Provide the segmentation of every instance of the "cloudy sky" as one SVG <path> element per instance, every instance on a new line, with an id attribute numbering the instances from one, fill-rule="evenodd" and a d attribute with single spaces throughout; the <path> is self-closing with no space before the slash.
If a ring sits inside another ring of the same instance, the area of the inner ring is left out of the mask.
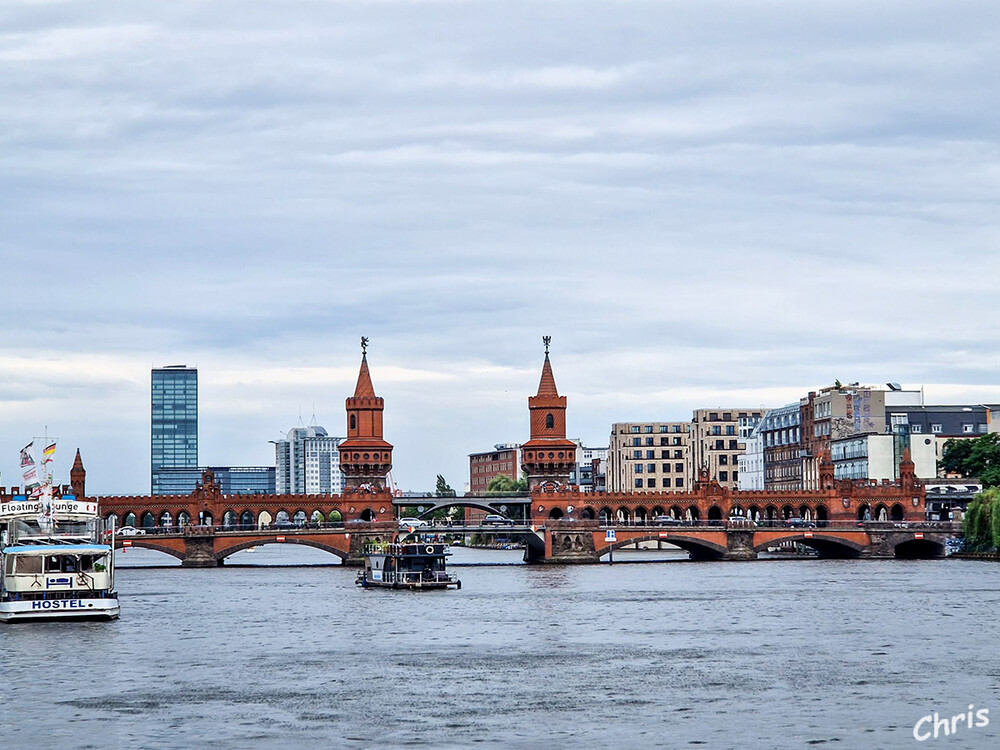
<path id="1" fill-rule="evenodd" d="M 74 450 L 81 449 L 94 493 L 149 492 L 149 368 L 182 362 L 200 368 L 200 463 L 273 466 L 272 439 L 313 416 L 333 434 L 344 433 L 344 398 L 352 392 L 365 334 L 374 384 L 386 401 L 386 437 L 395 447 L 395 481 L 403 489 L 431 489 L 438 472 L 458 489 L 468 480 L 467 453 L 527 438 L 527 398 L 538 387 L 543 334 L 551 334 L 556 383 L 569 400 L 569 434 L 606 445 L 612 421 L 689 418 L 695 406 L 781 405 L 834 380 L 924 385 L 929 402 L 1000 401 L 998 202 L 1000 198 L 1000 7 L 994 2 L 619 1 L 528 0 L 177 2 L 4 0 L 0 12 L 0 464 L 4 486 L 20 483 L 16 450 L 45 430 L 61 439 L 55 474 L 65 481 Z"/>

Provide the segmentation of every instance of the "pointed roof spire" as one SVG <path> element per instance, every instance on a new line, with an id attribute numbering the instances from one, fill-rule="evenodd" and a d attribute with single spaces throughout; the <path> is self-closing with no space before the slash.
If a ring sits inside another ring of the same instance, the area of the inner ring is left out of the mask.
<path id="1" fill-rule="evenodd" d="M 543 336 L 543 342 L 545 346 L 545 358 L 538 390 L 536 396 L 559 396 L 558 391 L 555 383 L 549 358 L 549 348 L 551 340 L 551 336 Z"/>
<path id="2" fill-rule="evenodd" d="M 361 342 L 363 357 L 354 395 L 355 398 L 368 397 L 375 397 L 375 392 L 371 380 L 367 361 L 366 352 L 368 344 L 368 338 L 363 336 Z"/>
<path id="3" fill-rule="evenodd" d="M 81 456 L 79 448 L 78 447 L 72 469 L 76 470 L 80 470 L 84 469 Z"/>

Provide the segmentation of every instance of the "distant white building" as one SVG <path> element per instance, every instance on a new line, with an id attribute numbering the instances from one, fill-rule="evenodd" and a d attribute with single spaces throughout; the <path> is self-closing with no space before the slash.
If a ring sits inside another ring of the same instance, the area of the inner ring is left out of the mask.
<path id="1" fill-rule="evenodd" d="M 745 439 L 745 452 L 738 456 L 738 491 L 761 491 L 765 489 L 765 473 L 764 466 L 765 460 L 763 427 L 765 423 L 763 420 L 757 423 Z"/>
<path id="2" fill-rule="evenodd" d="M 342 494 L 344 489 L 344 476 L 340 469 L 339 445 L 345 438 L 329 436 L 323 426 L 294 427 L 284 440 L 274 441 L 276 470 L 275 477 L 276 494 Z"/>

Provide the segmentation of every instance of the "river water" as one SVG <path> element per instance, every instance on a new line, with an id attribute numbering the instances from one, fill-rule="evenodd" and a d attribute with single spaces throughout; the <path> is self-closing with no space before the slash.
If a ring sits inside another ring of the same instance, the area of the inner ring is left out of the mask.
<path id="1" fill-rule="evenodd" d="M 997 646 L 997 566 L 968 561 L 873 561 L 639 562 L 668 552 L 618 552 L 613 566 L 479 565 L 519 561 L 519 552 L 457 550 L 453 561 L 464 585 L 460 591 L 416 593 L 357 589 L 354 569 L 333 565 L 316 550 L 271 545 L 230 559 L 245 565 L 209 570 L 130 566 L 167 559 L 136 549 L 121 557 L 117 578 L 123 617 L 115 623 L 51 623 L 8 625 L 0 629 L 2 748 L 469 748 L 837 748 L 1000 747 L 1000 650 Z M 970 704 L 989 709 L 990 725 L 917 743 L 912 728 L 923 715 L 964 713 Z"/>

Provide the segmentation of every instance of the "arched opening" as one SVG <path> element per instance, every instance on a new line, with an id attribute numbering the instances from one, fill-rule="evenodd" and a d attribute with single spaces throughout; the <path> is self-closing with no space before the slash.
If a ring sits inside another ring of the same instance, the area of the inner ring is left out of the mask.
<path id="1" fill-rule="evenodd" d="M 736 517 L 734 516 L 744 517 L 745 513 L 742 508 L 738 505 L 734 504 L 731 508 L 729 514 L 730 517 Z"/>
<path id="2" fill-rule="evenodd" d="M 156 522 L 155 518 L 151 512 L 147 511 L 142 514 L 141 520 L 141 524 L 142 528 L 146 529 L 150 529 L 156 526 Z"/>
<path id="3" fill-rule="evenodd" d="M 680 507 L 675 505 L 670 508 L 669 512 L 669 516 L 677 520 L 681 520 L 686 516 Z"/>
<path id="4" fill-rule="evenodd" d="M 185 526 L 190 525 L 191 521 L 191 517 L 188 512 L 183 510 L 178 513 L 177 518 L 177 526 Z"/>
<path id="5" fill-rule="evenodd" d="M 547 413 L 545 420 L 545 425 L 546 429 L 554 429 L 554 417 L 552 413 Z"/>
<path id="6" fill-rule="evenodd" d="M 254 522 L 254 518 L 253 513 L 249 510 L 244 510 L 240 515 L 239 523 L 241 528 L 245 529 L 249 529 L 253 528 Z"/>
<path id="7" fill-rule="evenodd" d="M 586 520 L 591 520 L 595 519 L 595 512 L 593 508 L 589 506 L 587 506 L 582 510 L 581 517 Z"/>
<path id="8" fill-rule="evenodd" d="M 628 524 L 631 520 L 631 516 L 630 512 L 627 508 L 621 507 L 616 511 L 616 519 L 618 523 L 624 524 Z"/>
<path id="9" fill-rule="evenodd" d="M 812 520 L 812 513 L 810 507 L 803 505 L 798 508 L 799 517 L 805 520 Z"/>
<path id="10" fill-rule="evenodd" d="M 327 522 L 334 523 L 342 523 L 343 518 L 341 513 L 337 510 L 332 510 L 328 515 Z"/>
<path id="11" fill-rule="evenodd" d="M 636 507 L 635 512 L 634 519 L 637 524 L 645 524 L 647 520 L 647 510 L 643 507 Z"/>
<path id="12" fill-rule="evenodd" d="M 310 522 L 318 528 L 323 521 L 324 517 L 323 513 L 319 510 L 314 510 L 310 518 Z"/>
<path id="13" fill-rule="evenodd" d="M 199 524 L 207 526 L 212 526 L 214 523 L 214 519 L 211 513 L 207 511 L 200 511 L 199 514 Z"/>
<path id="14" fill-rule="evenodd" d="M 356 429 L 356 416 L 352 413 L 349 420 L 350 424 L 350 429 L 352 430 Z"/>
<path id="15" fill-rule="evenodd" d="M 104 518 L 108 526 L 109 527 L 113 526 L 117 528 L 120 524 L 119 523 L 119 518 L 118 514 L 114 513 L 110 513 Z"/>
<path id="16" fill-rule="evenodd" d="M 898 504 L 894 504 L 891 509 L 890 515 L 891 521 L 902 521 L 904 518 L 904 509 L 902 505 Z"/>
<path id="17" fill-rule="evenodd" d="M 747 510 L 747 517 L 755 523 L 761 521 L 761 511 L 759 507 L 751 505 Z"/>
<path id="18" fill-rule="evenodd" d="M 612 517 L 612 513 L 610 509 L 606 507 L 602 507 L 599 512 L 599 522 L 606 525 L 610 523 Z"/>
<path id="19" fill-rule="evenodd" d="M 888 521 L 888 509 L 881 503 L 876 506 L 875 513 L 875 520 L 881 522 Z"/>
<path id="20" fill-rule="evenodd" d="M 866 521 L 871 520 L 871 507 L 867 504 L 863 504 L 859 506 L 857 516 L 858 520 Z"/>
<path id="21" fill-rule="evenodd" d="M 666 514 L 663 508 L 659 506 L 655 506 L 650 511 L 650 516 L 654 518 L 660 516 L 667 515 Z"/>
<path id="22" fill-rule="evenodd" d="M 911 539 L 895 546 L 894 551 L 895 557 L 901 559 L 921 559 L 936 558 L 945 556 L 945 549 L 943 545 L 932 540 L 926 539 Z"/>
<path id="23" fill-rule="evenodd" d="M 786 505 L 781 508 L 782 519 L 787 520 L 793 516 L 794 512 L 793 507 Z"/>
<path id="24" fill-rule="evenodd" d="M 258 528 L 265 528 L 270 525 L 273 521 L 273 517 L 267 510 L 259 512 L 261 513 L 258 516 Z"/>
<path id="25" fill-rule="evenodd" d="M 714 505 L 709 508 L 707 516 L 709 522 L 718 521 L 722 521 L 722 510 L 718 506 Z"/>
<path id="26" fill-rule="evenodd" d="M 371 522 L 375 520 L 375 514 L 372 509 L 366 508 L 361 512 L 360 516 L 361 520 L 367 522 Z"/>
<path id="27" fill-rule="evenodd" d="M 283 510 L 278 510 L 275 516 L 274 523 L 286 524 L 290 522 L 289 515 L 287 511 Z"/>
<path id="28" fill-rule="evenodd" d="M 304 510 L 299 510 L 295 512 L 292 521 L 295 525 L 300 527 L 304 525 L 306 521 L 306 514 Z"/>
<path id="29" fill-rule="evenodd" d="M 557 507 L 553 507 L 548 514 L 548 518 L 554 520 L 563 518 L 564 515 L 562 510 Z"/>
<path id="30" fill-rule="evenodd" d="M 235 512 L 231 510 L 227 510 L 223 512 L 222 522 L 223 530 L 231 530 L 237 525 L 237 517 Z"/>
<path id="31" fill-rule="evenodd" d="M 778 517 L 778 511 L 776 507 L 772 505 L 767 505 L 764 510 L 764 515 L 765 521 L 774 522 Z"/>
<path id="32" fill-rule="evenodd" d="M 816 513 L 815 515 L 817 522 L 824 524 L 829 520 L 829 514 L 828 510 L 825 505 L 820 504 L 816 508 Z"/>
<path id="33" fill-rule="evenodd" d="M 159 518 L 159 526 L 166 528 L 171 528 L 173 524 L 172 514 L 168 511 L 163 511 Z"/>
<path id="34" fill-rule="evenodd" d="M 698 507 L 692 505 L 687 508 L 686 515 L 686 520 L 692 522 L 696 522 L 700 520 L 700 515 Z"/>
<path id="35" fill-rule="evenodd" d="M 129 511 L 124 517 L 122 523 L 123 526 L 131 527 L 135 526 L 137 521 L 136 516 L 133 512 Z"/>

